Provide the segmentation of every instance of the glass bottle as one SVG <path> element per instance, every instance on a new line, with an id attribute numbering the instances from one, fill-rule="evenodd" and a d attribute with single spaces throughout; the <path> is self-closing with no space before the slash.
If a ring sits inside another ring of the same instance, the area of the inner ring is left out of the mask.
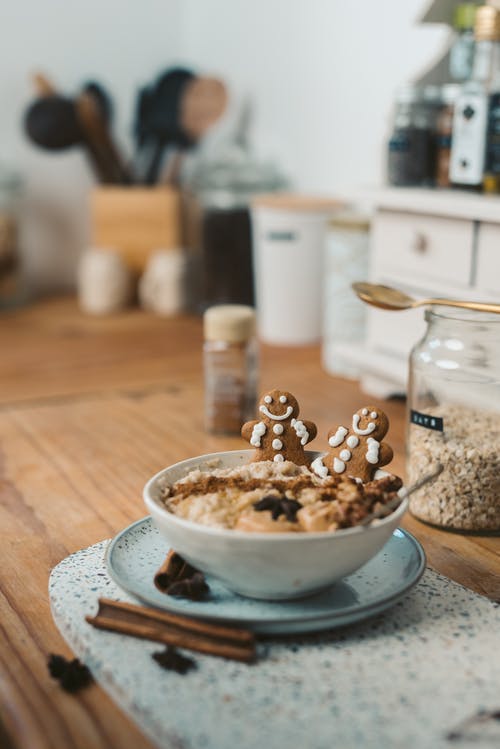
<path id="1" fill-rule="evenodd" d="M 455 30 L 455 39 L 451 47 L 449 55 L 449 69 L 450 75 L 453 80 L 462 82 L 467 80 L 471 77 L 473 64 L 474 46 L 474 26 L 476 9 L 476 5 L 472 3 L 461 3 L 455 7 L 453 22 L 453 26 Z"/>
<path id="2" fill-rule="evenodd" d="M 436 177 L 435 182 L 437 187 L 446 188 L 450 187 L 451 183 L 449 173 L 453 126 L 453 120 L 455 103 L 460 91 L 459 84 L 448 84 L 443 86 L 441 94 L 442 104 L 437 118 L 436 135 Z"/>
<path id="3" fill-rule="evenodd" d="M 488 96 L 500 68 L 500 12 L 492 6 L 484 5 L 478 7 L 476 11 L 474 31 L 475 39 L 475 48 L 472 78 L 464 84 L 456 103 L 453 124 L 453 140 L 450 159 L 450 180 L 456 186 L 478 189 L 482 187 L 485 159 L 488 107 Z"/>
<path id="4" fill-rule="evenodd" d="M 25 301 L 26 291 L 22 283 L 19 250 L 19 218 L 18 213 L 21 191 L 21 183 L 19 177 L 4 166 L 0 164 L 0 310 L 13 308 Z"/>
<path id="5" fill-rule="evenodd" d="M 409 484 L 429 472 L 439 461 L 445 469 L 434 482 L 411 496 L 409 509 L 417 518 L 432 524 L 455 530 L 492 532 L 500 529 L 500 316 L 448 307 L 433 307 L 426 312 L 427 330 L 423 338 L 414 348 L 410 357 L 410 373 L 408 395 L 407 454 L 407 472 Z"/>
<path id="6" fill-rule="evenodd" d="M 492 65 L 492 76 L 489 91 L 488 112 L 486 136 L 485 160 L 483 182 L 483 190 L 487 193 L 500 193 L 500 13 L 497 13 L 495 20 L 495 35 Z"/>
<path id="7" fill-rule="evenodd" d="M 398 92 L 396 100 L 396 109 L 394 119 L 393 131 L 388 144 L 388 183 L 395 186 L 416 186 L 427 185 L 432 181 L 434 174 L 434 139 L 433 126 L 434 110 L 424 98 L 421 90 L 415 86 L 406 86 Z"/>
<path id="8" fill-rule="evenodd" d="M 253 271 L 250 208 L 251 198 L 256 194 L 272 192 L 283 188 L 287 184 L 274 164 L 257 161 L 243 137 L 235 138 L 218 143 L 207 153 L 202 153 L 192 166 L 191 173 L 185 177 L 182 195 L 184 244 L 187 252 L 186 292 L 188 308 L 192 311 L 200 314 L 209 306 L 221 304 L 254 304 Z"/>
<path id="9" fill-rule="evenodd" d="M 208 433 L 220 435 L 239 435 L 242 425 L 247 421 L 255 417 L 257 397 L 257 345 L 255 337 L 255 313 L 253 308 L 245 305 L 217 305 L 207 309 L 204 314 L 204 340 L 205 428 Z"/>

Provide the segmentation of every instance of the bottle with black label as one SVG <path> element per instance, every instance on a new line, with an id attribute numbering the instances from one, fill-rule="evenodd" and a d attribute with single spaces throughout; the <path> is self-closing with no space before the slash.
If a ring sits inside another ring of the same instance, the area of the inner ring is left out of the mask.
<path id="1" fill-rule="evenodd" d="M 464 84 L 456 103 L 453 122 L 453 137 L 450 161 L 450 181 L 456 186 L 481 189 L 483 184 L 488 123 L 489 95 L 498 73 L 500 58 L 500 12 L 492 6 L 485 5 L 477 8 L 474 28 L 475 48 L 472 78 Z"/>

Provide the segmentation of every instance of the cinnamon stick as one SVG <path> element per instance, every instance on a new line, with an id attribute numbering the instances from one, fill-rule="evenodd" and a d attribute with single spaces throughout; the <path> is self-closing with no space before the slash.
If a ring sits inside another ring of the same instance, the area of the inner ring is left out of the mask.
<path id="1" fill-rule="evenodd" d="M 188 578 L 195 574 L 197 570 L 188 563 L 178 554 L 174 550 L 170 550 L 164 562 L 157 571 L 154 577 L 154 584 L 161 592 L 165 593 L 171 584 Z"/>
<path id="2" fill-rule="evenodd" d="M 219 625 L 149 608 L 107 599 L 99 599 L 99 610 L 95 617 L 86 616 L 86 621 L 97 628 L 113 631 L 203 653 L 249 663 L 255 659 L 255 642 L 253 633 L 247 630 Z"/>

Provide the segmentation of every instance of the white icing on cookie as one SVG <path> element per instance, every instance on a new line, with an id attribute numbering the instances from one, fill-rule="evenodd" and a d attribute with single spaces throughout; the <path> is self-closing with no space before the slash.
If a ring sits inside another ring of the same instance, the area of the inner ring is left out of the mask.
<path id="1" fill-rule="evenodd" d="M 273 400 L 271 396 L 267 395 L 264 398 L 264 402 L 268 404 L 270 404 L 272 401 Z"/>
<path id="2" fill-rule="evenodd" d="M 284 460 L 284 458 L 282 454 L 278 453 L 273 457 L 274 462 L 283 462 Z"/>
<path id="3" fill-rule="evenodd" d="M 287 397 L 285 395 L 281 395 L 279 398 L 279 401 L 284 404 L 285 403 L 287 402 Z"/>
<path id="4" fill-rule="evenodd" d="M 328 442 L 331 447 L 337 447 L 343 442 L 345 437 L 348 433 L 348 429 L 342 426 L 339 426 L 335 434 L 331 437 L 330 437 Z"/>
<path id="5" fill-rule="evenodd" d="M 283 433 L 284 429 L 283 425 L 281 424 L 276 424 L 274 425 L 273 426 L 273 433 L 277 435 L 281 435 Z"/>
<path id="6" fill-rule="evenodd" d="M 293 407 L 288 405 L 286 412 L 280 415 L 275 415 L 271 413 L 265 405 L 260 405 L 259 410 L 265 415 L 272 420 L 281 421 L 289 418 L 293 411 Z"/>
<path id="7" fill-rule="evenodd" d="M 344 472 L 346 467 L 344 462 L 336 457 L 334 458 L 333 467 L 334 471 L 339 474 Z"/>
<path id="8" fill-rule="evenodd" d="M 363 408 L 361 413 L 362 413 L 363 416 L 366 416 L 368 414 L 368 410 L 367 408 Z"/>
<path id="9" fill-rule="evenodd" d="M 255 447 L 261 447 L 261 438 L 266 432 L 266 426 L 264 422 L 259 422 L 253 426 L 252 434 L 250 440 L 250 444 Z"/>
<path id="10" fill-rule="evenodd" d="M 372 419 L 376 419 L 378 416 L 377 412 L 374 411 L 370 413 L 370 416 Z"/>
<path id="11" fill-rule="evenodd" d="M 324 465 L 322 457 L 317 457 L 311 464 L 311 468 L 316 474 L 322 478 L 326 478 L 328 475 L 328 468 Z"/>
<path id="12" fill-rule="evenodd" d="M 301 445 L 306 445 L 309 438 L 309 434 L 304 424 L 301 420 L 295 420 L 295 418 L 292 422 L 293 427 L 297 435 L 300 439 Z"/>
<path id="13" fill-rule="evenodd" d="M 359 438 L 354 435 L 352 435 L 347 438 L 346 443 L 348 447 L 352 449 L 358 446 L 359 442 Z"/>
<path id="14" fill-rule="evenodd" d="M 348 449 L 344 449 L 340 451 L 339 456 L 340 459 L 345 462 L 349 461 L 351 458 L 351 453 Z"/>
<path id="15" fill-rule="evenodd" d="M 367 447 L 366 458 L 367 462 L 374 465 L 378 463 L 379 459 L 379 453 L 380 443 L 373 438 L 369 437 L 367 441 Z"/>
<path id="16" fill-rule="evenodd" d="M 369 422 L 367 427 L 364 429 L 360 429 L 359 426 L 360 417 L 359 414 L 354 414 L 352 424 L 353 431 L 358 435 L 364 436 L 370 434 L 375 430 L 376 426 L 374 422 Z M 367 409 L 363 409 L 364 412 Z"/>
<path id="17" fill-rule="evenodd" d="M 276 450 L 281 450 L 283 446 L 283 444 L 281 440 L 276 438 L 272 442 L 272 448 Z"/>

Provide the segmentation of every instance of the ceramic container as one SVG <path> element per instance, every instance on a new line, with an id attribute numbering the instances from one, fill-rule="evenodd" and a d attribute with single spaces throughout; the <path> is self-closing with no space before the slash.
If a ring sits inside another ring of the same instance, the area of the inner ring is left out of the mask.
<path id="1" fill-rule="evenodd" d="M 244 596 L 269 600 L 280 600 L 296 598 L 317 592 L 355 571 L 376 554 L 384 545 L 396 528 L 407 508 L 407 500 L 403 500 L 397 510 L 384 519 L 365 527 L 360 526 L 334 532 L 323 532 L 287 534 L 250 533 L 226 529 L 219 529 L 194 523 L 176 516 L 166 509 L 161 499 L 161 487 L 178 480 L 194 469 L 207 470 L 214 469 L 213 461 L 218 460 L 217 468 L 232 468 L 249 462 L 252 450 L 213 453 L 192 458 L 175 464 L 161 471 L 150 479 L 143 490 L 145 504 L 159 530 L 170 546 L 201 571 L 215 576 L 229 589 Z M 308 453 L 315 457 L 320 453 Z"/>
<path id="2" fill-rule="evenodd" d="M 334 201 L 295 195 L 279 195 L 259 196 L 252 203 L 252 240 L 255 289 L 259 338 L 266 343 L 277 345 L 308 345 L 320 340 L 322 329 L 323 301 L 324 257 L 328 217 L 340 206 Z"/>

